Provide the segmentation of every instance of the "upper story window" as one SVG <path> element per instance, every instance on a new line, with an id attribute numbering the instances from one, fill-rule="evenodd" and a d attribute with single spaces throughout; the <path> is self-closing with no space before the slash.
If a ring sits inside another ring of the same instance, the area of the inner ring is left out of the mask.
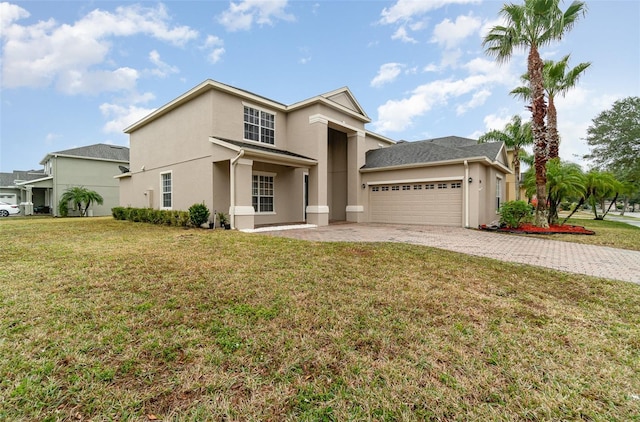
<path id="1" fill-rule="evenodd" d="M 244 106 L 244 139 L 275 145 L 275 115 L 267 112 L 246 106 Z"/>

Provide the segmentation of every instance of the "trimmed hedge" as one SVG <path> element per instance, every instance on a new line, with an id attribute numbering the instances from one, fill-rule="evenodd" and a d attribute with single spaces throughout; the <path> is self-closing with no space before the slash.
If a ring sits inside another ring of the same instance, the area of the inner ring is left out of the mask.
<path id="1" fill-rule="evenodd" d="M 179 227 L 190 227 L 190 217 L 189 212 L 185 211 L 167 210 L 159 210 L 148 208 L 115 207 L 111 209 L 112 215 L 116 220 L 125 220 L 133 222 L 140 222 Z"/>

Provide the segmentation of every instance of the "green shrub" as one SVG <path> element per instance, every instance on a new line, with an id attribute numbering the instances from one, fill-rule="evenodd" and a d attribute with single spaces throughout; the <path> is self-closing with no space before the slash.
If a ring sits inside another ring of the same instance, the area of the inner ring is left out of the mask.
<path id="1" fill-rule="evenodd" d="M 123 207 L 115 207 L 111 209 L 112 213 L 112 216 L 117 220 L 125 220 L 126 218 L 126 209 Z"/>
<path id="2" fill-rule="evenodd" d="M 500 210 L 500 223 L 505 225 L 510 228 L 517 228 L 524 219 L 531 216 L 533 213 L 533 207 L 522 200 L 520 201 L 508 201 L 503 204 Z"/>
<path id="3" fill-rule="evenodd" d="M 208 221 L 210 214 L 209 209 L 203 204 L 199 204 L 197 203 L 192 205 L 189 209 L 189 219 L 195 227 L 199 227 Z"/>
<path id="4" fill-rule="evenodd" d="M 68 217 L 69 212 L 68 203 L 67 201 L 61 201 L 59 202 L 58 211 L 60 216 L 63 217 Z"/>
<path id="5" fill-rule="evenodd" d="M 158 210 L 150 208 L 114 207 L 112 211 L 113 218 L 119 220 L 125 220 L 133 222 L 141 222 L 162 225 L 182 227 L 188 227 L 190 222 L 190 213 L 185 211 L 169 210 Z"/>

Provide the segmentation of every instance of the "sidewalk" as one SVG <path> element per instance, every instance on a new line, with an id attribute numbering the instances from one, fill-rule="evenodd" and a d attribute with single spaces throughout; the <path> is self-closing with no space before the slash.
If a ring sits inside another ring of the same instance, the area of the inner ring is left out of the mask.
<path id="1" fill-rule="evenodd" d="M 393 225 L 366 223 L 347 223 L 314 228 L 273 231 L 264 234 L 313 241 L 387 242 L 399 242 L 427 246 L 510 262 L 539 266 L 562 271 L 636 283 L 640 284 L 640 251 L 633 251 L 601 246 L 588 245 L 515 235 L 509 235 L 462 228 L 434 226 Z"/>

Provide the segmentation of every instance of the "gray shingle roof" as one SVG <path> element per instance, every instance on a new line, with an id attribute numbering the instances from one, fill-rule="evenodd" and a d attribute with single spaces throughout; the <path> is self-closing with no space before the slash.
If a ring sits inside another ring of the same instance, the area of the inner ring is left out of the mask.
<path id="1" fill-rule="evenodd" d="M 453 160 L 460 160 L 475 157 L 487 157 L 490 161 L 495 161 L 503 144 L 498 142 L 478 144 L 476 140 L 460 137 L 451 136 L 412 142 L 406 142 L 379 149 L 368 151 L 366 155 L 366 164 L 361 168 L 365 169 L 417 164 L 422 164 Z"/>
<path id="2" fill-rule="evenodd" d="M 93 145 L 85 146 L 51 153 L 48 155 L 53 155 L 57 154 L 61 155 L 108 160 L 129 162 L 129 148 L 121 146 L 104 144 L 95 144 Z"/>
<path id="3" fill-rule="evenodd" d="M 8 187 L 11 186 L 15 186 L 15 181 L 18 180 L 24 181 L 35 180 L 42 178 L 46 176 L 43 169 L 39 170 L 19 171 L 14 171 L 11 173 L 0 173 L 0 186 Z"/>

